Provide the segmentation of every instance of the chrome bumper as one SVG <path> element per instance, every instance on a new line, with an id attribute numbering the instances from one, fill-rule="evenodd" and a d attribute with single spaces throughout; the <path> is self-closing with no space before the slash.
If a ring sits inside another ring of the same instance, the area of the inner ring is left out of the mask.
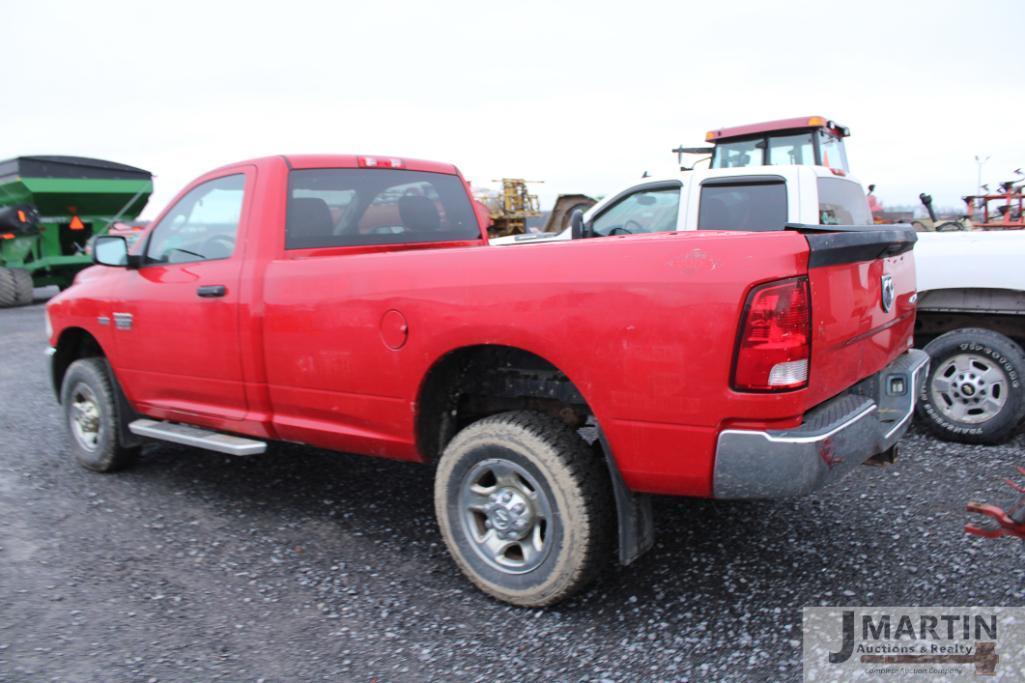
<path id="1" fill-rule="evenodd" d="M 807 413 L 801 426 L 790 430 L 723 430 L 718 438 L 713 479 L 713 496 L 724 499 L 776 498 L 803 495 L 838 479 L 873 456 L 885 452 L 897 443 L 910 425 L 918 392 L 927 374 L 929 356 L 922 350 L 909 350 L 880 372 Z"/>

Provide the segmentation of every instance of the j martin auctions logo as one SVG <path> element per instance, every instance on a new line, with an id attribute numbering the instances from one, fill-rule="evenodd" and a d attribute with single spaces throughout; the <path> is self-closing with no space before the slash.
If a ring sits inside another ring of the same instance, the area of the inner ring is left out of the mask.
<path id="1" fill-rule="evenodd" d="M 900 614 L 896 629 L 891 628 L 894 615 L 884 614 L 876 620 L 869 614 L 862 615 L 860 641 L 855 645 L 856 618 L 854 610 L 847 610 L 842 613 L 843 644 L 840 652 L 829 652 L 829 662 L 835 664 L 846 662 L 857 650 L 861 663 L 892 664 L 915 664 L 974 663 L 978 674 L 993 675 L 999 658 L 994 652 L 998 629 L 996 615 L 940 614 L 920 614 L 915 621 L 909 614 Z M 975 633 L 975 642 L 969 645 L 971 633 Z M 984 632 L 988 642 L 979 642 Z"/>
<path id="2" fill-rule="evenodd" d="M 804 609 L 804 658 L 805 680 L 962 680 L 966 677 L 984 676 L 991 680 L 1025 680 L 1025 608 L 822 607 Z"/>

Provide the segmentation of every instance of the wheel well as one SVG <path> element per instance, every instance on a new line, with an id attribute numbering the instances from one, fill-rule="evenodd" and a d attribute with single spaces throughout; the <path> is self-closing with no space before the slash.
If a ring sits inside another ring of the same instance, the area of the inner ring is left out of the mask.
<path id="1" fill-rule="evenodd" d="M 420 452 L 429 460 L 434 461 L 458 431 L 470 423 L 489 415 L 512 410 L 535 410 L 556 416 L 571 427 L 578 428 L 585 424 L 592 413 L 581 393 L 568 377 L 550 362 L 533 353 L 512 347 L 493 345 L 480 345 L 458 349 L 449 353 L 436 362 L 423 381 L 417 402 L 416 437 Z"/>
<path id="2" fill-rule="evenodd" d="M 918 310 L 914 335 L 916 348 L 921 348 L 940 335 L 959 329 L 972 327 L 988 329 L 1008 337 L 1025 348 L 1025 316 L 1017 315 L 955 311 L 942 311 Z"/>
<path id="3" fill-rule="evenodd" d="M 90 333 L 81 328 L 68 328 L 62 332 L 58 340 L 55 352 L 51 363 L 52 383 L 59 402 L 60 400 L 60 392 L 63 379 L 68 367 L 76 360 L 89 357 L 105 357 L 102 347 Z"/>

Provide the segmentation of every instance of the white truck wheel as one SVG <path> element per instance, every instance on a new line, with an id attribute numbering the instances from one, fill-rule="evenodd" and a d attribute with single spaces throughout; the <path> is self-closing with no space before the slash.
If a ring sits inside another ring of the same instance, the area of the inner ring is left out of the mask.
<path id="1" fill-rule="evenodd" d="M 1025 414 L 1025 354 L 1019 345 L 1004 335 L 983 328 L 964 328 L 941 335 L 926 345 L 925 350 L 932 358 L 929 375 L 918 397 L 918 414 L 926 428 L 942 439 L 963 443 L 992 444 L 1003 442 L 1015 434 Z"/>

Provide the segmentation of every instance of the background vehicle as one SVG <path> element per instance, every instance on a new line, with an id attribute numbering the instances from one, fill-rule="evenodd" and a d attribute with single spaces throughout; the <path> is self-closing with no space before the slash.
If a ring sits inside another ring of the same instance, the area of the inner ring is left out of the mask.
<path id="1" fill-rule="evenodd" d="M 488 233 L 491 238 L 528 234 L 528 220 L 543 216 L 537 196 L 529 192 L 527 185 L 529 181 L 523 179 L 503 178 L 501 193 L 480 189 L 474 191 L 474 197 L 487 211 L 492 223 L 488 227 Z M 585 211 L 596 203 L 596 199 L 580 194 L 561 194 L 557 198 L 552 208 L 548 213 L 540 232 L 545 233 L 556 233 L 568 227 L 571 214 L 575 210 Z"/>
<path id="2" fill-rule="evenodd" d="M 144 437 L 242 455 L 261 453 L 273 439 L 402 460 L 436 462 L 435 504 L 441 532 L 456 562 L 473 582 L 492 596 L 520 605 L 549 605 L 580 589 L 612 555 L 629 564 L 653 542 L 649 493 L 724 498 L 775 498 L 806 493 L 835 480 L 870 458 L 890 454 L 909 421 L 927 358 L 909 348 L 914 316 L 913 230 L 841 231 L 815 225 L 798 231 L 667 234 L 567 242 L 540 249 L 489 249 L 467 186 L 453 166 L 431 162 L 339 156 L 279 156 L 230 165 L 199 178 L 181 193 L 129 253 L 123 236 L 100 236 L 93 245 L 97 266 L 48 304 L 53 375 L 78 462 L 105 472 L 129 465 Z M 598 436 L 589 444 L 578 430 L 591 424 Z"/>
<path id="3" fill-rule="evenodd" d="M 105 233 L 108 223 L 118 219 L 132 220 L 143 210 L 152 191 L 152 176 L 148 171 L 104 160 L 65 156 L 25 156 L 0 162 L 0 307 L 31 303 L 33 286 L 56 285 L 62 288 L 67 287 L 76 273 L 92 261 L 85 250 L 92 236 Z M 17 221 L 19 211 L 28 220 Z"/>
<path id="4" fill-rule="evenodd" d="M 731 127 L 708 131 L 705 140 L 715 145 L 709 149 L 711 156 L 710 168 L 729 168 L 752 167 L 767 165 L 811 165 L 829 168 L 842 175 L 848 173 L 849 169 L 843 139 L 851 134 L 849 129 L 821 116 L 807 116 Z"/>
<path id="5" fill-rule="evenodd" d="M 1020 265 L 1025 261 L 1025 231 L 974 231 L 960 232 L 920 232 L 916 253 L 919 297 L 915 341 L 932 356 L 931 375 L 918 403 L 921 420 L 932 432 L 945 439 L 970 443 L 998 443 L 1017 433 L 1025 413 L 1025 282 Z"/>
<path id="6" fill-rule="evenodd" d="M 942 219 L 937 216 L 931 195 L 922 192 L 919 196 L 920 201 L 927 212 L 927 217 L 913 218 L 908 221 L 917 232 L 949 232 L 969 230 L 973 227 L 970 219 L 967 215 L 949 219 Z M 887 220 L 885 222 L 895 222 Z"/>
<path id="7" fill-rule="evenodd" d="M 761 231 L 782 229 L 786 224 L 869 225 L 872 220 L 862 187 L 858 181 L 845 175 L 838 176 L 826 168 L 806 165 L 781 165 L 737 168 L 696 169 L 668 177 L 646 179 L 610 194 L 581 216 L 581 236 L 587 237 L 702 229 L 746 230 Z M 491 244 L 498 246 L 569 240 L 574 236 L 569 228 L 556 235 L 530 235 L 490 240 Z"/>

